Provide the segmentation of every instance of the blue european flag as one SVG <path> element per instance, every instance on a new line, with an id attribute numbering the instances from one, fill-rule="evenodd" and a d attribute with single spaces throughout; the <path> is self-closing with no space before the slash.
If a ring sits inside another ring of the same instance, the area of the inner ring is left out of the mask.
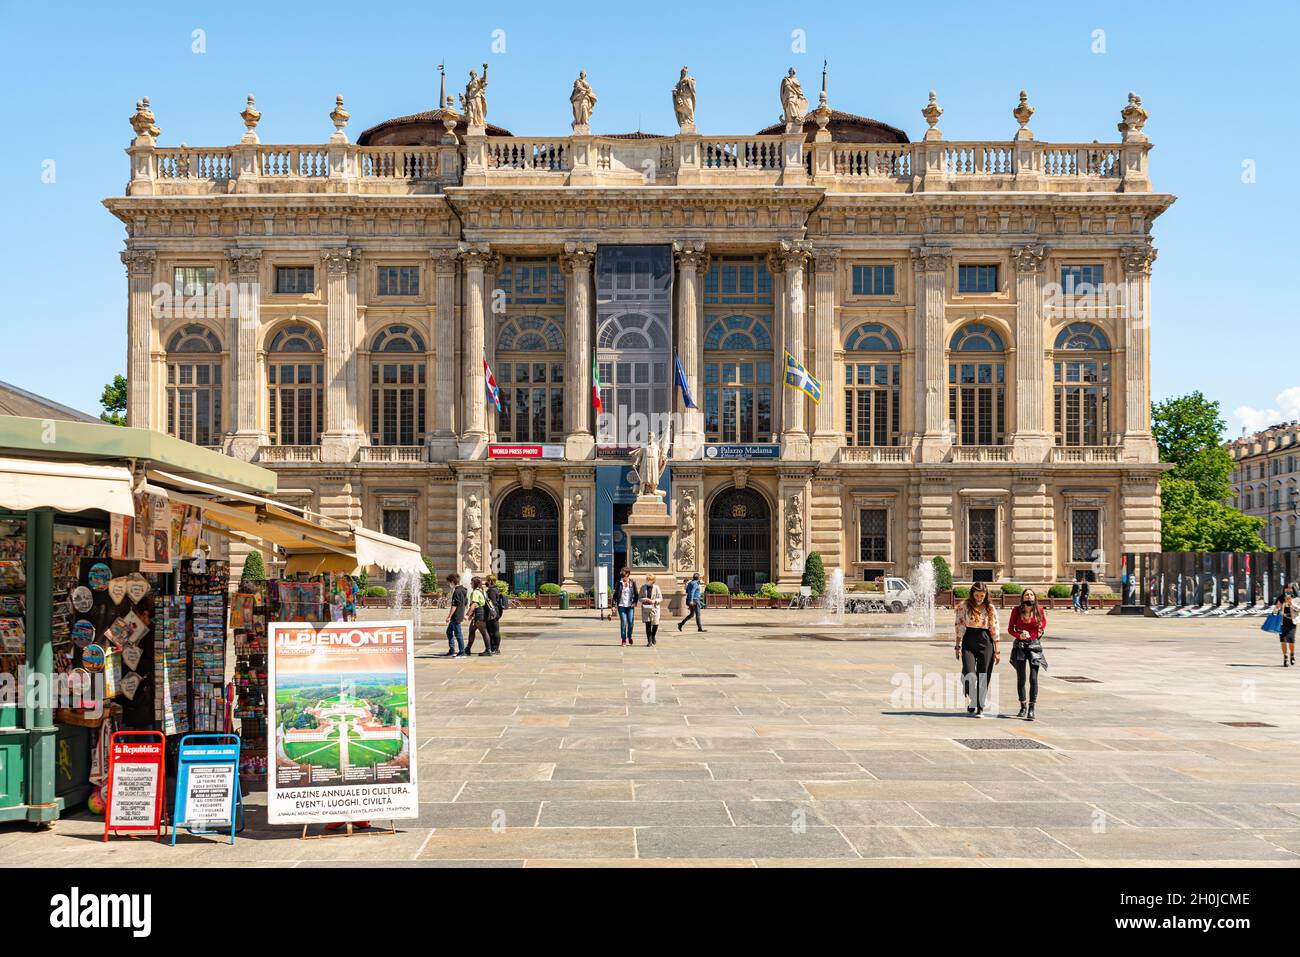
<path id="1" fill-rule="evenodd" d="M 785 355 L 786 367 L 785 382 L 787 386 L 800 390 L 806 394 L 816 403 L 820 402 L 822 394 L 821 384 L 787 351 Z"/>
<path id="2" fill-rule="evenodd" d="M 690 409 L 698 409 L 698 407 L 693 399 L 688 383 L 686 374 L 678 355 L 674 352 L 675 372 L 676 385 L 680 388 L 685 406 Z"/>

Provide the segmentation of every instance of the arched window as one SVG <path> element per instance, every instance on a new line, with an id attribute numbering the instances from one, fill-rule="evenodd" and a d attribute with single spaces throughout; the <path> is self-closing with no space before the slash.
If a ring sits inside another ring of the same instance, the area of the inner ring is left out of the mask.
<path id="1" fill-rule="evenodd" d="M 600 323 L 597 334 L 602 409 L 612 418 L 605 420 L 607 428 L 633 414 L 647 416 L 670 409 L 667 320 L 665 316 L 633 311 L 610 316 Z M 602 436 L 602 442 L 613 442 L 617 436 Z"/>
<path id="2" fill-rule="evenodd" d="M 426 344 L 419 332 L 406 325 L 391 325 L 378 332 L 371 341 L 370 412 L 371 444 L 387 446 L 424 444 L 426 424 Z"/>
<path id="3" fill-rule="evenodd" d="M 324 424 L 323 341 L 317 332 L 307 325 L 294 324 L 281 329 L 272 339 L 267 358 L 269 433 L 271 443 L 279 445 L 318 445 Z"/>
<path id="4" fill-rule="evenodd" d="M 214 446 L 221 444 L 222 428 L 223 367 L 221 342 L 214 332 L 201 324 L 189 324 L 176 331 L 167 341 L 167 434 L 199 445 Z"/>
<path id="5" fill-rule="evenodd" d="M 1086 446 L 1107 445 L 1111 441 L 1110 404 L 1111 345 L 1107 336 L 1099 327 L 1087 322 L 1072 324 L 1062 329 L 1055 340 L 1053 360 L 1054 380 L 1054 423 L 1056 444 L 1060 446 Z"/>
<path id="6" fill-rule="evenodd" d="M 853 446 L 885 446 L 899 444 L 901 405 L 901 385 L 900 342 L 892 330 L 882 324 L 866 323 L 855 327 L 845 339 L 844 373 L 845 377 L 845 422 L 846 444 Z"/>
<path id="7" fill-rule="evenodd" d="M 563 439 L 565 433 L 564 412 L 565 339 L 559 318 L 523 314 L 502 320 L 498 328 L 495 349 L 495 374 L 500 391 L 501 408 L 497 416 L 496 432 L 502 439 L 520 442 L 543 442 Z"/>
<path id="8" fill-rule="evenodd" d="M 973 321 L 961 327 L 952 337 L 949 348 L 949 415 L 957 443 L 963 445 L 1002 445 L 1005 441 L 1005 350 L 1002 338 L 991 326 Z"/>
<path id="9" fill-rule="evenodd" d="M 706 437 L 713 442 L 765 442 L 771 439 L 773 394 L 772 375 L 772 339 L 770 315 L 731 314 L 707 317 L 704 338 L 704 413 Z"/>

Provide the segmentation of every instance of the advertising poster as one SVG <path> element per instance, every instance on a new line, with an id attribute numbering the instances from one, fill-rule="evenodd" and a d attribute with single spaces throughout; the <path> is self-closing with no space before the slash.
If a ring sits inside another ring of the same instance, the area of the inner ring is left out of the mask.
<path id="1" fill-rule="evenodd" d="M 418 816 L 414 735 L 412 623 L 407 621 L 269 624 L 268 694 L 275 710 L 271 716 L 274 758 L 268 780 L 268 820 L 272 823 L 300 823 L 412 818 Z"/>

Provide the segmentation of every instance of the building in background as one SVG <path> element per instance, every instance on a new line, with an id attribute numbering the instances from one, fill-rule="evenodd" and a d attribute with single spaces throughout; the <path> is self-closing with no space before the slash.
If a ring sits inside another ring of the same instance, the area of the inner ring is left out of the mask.
<path id="1" fill-rule="evenodd" d="M 441 93 L 436 110 L 379 123 L 349 143 L 341 97 L 329 117 L 335 132 L 319 145 L 264 145 L 251 96 L 238 143 L 212 147 L 163 147 L 147 100 L 137 105 L 126 192 L 104 202 L 126 227 L 130 420 L 277 470 L 286 501 L 417 541 L 439 570 L 495 567 L 516 591 L 555 581 L 572 590 L 592 586 L 596 564 L 623 564 L 621 525 L 633 497 L 627 458 L 642 419 L 670 413 L 677 428 L 663 486 L 680 531 L 669 565 L 679 580 L 696 571 L 750 593 L 767 581 L 793 590 L 811 550 L 853 582 L 906 573 L 919 561 L 944 555 L 959 579 L 1041 583 L 1093 573 L 1114 579 L 1120 553 L 1159 549 L 1158 459 L 1150 427 L 1149 294 L 1153 222 L 1175 199 L 1151 188 L 1142 102 L 1130 93 L 1115 141 L 1049 144 L 1034 139 L 1026 96 L 1003 118 L 1012 136 L 975 142 L 945 141 L 932 93 L 920 142 L 888 124 L 831 109 L 825 92 L 811 112 L 793 71 L 780 85 L 784 123 L 751 135 L 701 135 L 694 126 L 695 82 L 684 73 L 675 90 L 676 134 L 591 134 L 595 97 L 585 76 L 574 83 L 570 134 L 521 138 L 487 122 L 485 88 L 473 77 L 460 114 Z M 787 353 L 820 384 L 820 401 L 785 385 Z M 697 408 L 688 408 L 674 379 L 678 360 Z"/>
<path id="2" fill-rule="evenodd" d="M 1297 522 L 1300 518 L 1300 423 L 1291 420 L 1226 443 L 1236 463 L 1232 478 L 1232 491 L 1237 507 L 1247 515 L 1264 519 L 1266 524 L 1259 532 L 1265 543 L 1276 549 L 1285 570 L 1285 581 L 1293 581 L 1300 570 L 1300 540 L 1297 536 Z"/>

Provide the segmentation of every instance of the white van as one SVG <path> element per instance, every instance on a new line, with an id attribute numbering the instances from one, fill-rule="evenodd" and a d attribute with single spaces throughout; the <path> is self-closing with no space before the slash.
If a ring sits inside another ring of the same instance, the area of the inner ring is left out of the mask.
<path id="1" fill-rule="evenodd" d="M 906 579 L 895 577 L 886 577 L 881 581 L 877 582 L 865 592 L 859 594 L 872 598 L 879 597 L 885 606 L 890 612 L 899 613 L 903 612 L 916 600 L 916 596 Z"/>

